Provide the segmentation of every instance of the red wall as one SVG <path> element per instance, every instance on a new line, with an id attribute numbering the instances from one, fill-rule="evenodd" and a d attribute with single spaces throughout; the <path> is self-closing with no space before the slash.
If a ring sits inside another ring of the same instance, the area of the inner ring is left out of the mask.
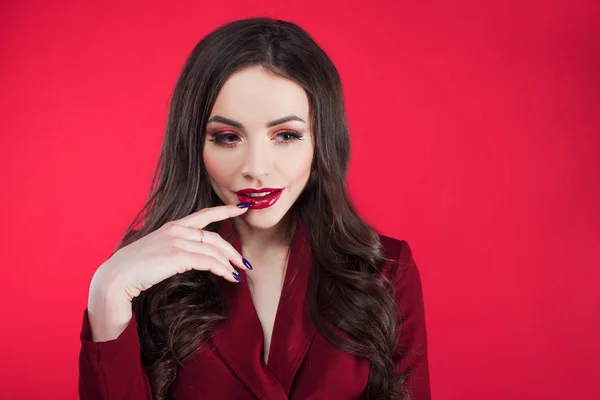
<path id="1" fill-rule="evenodd" d="M 310 32 L 332 57 L 343 78 L 353 143 L 350 187 L 360 211 L 380 232 L 409 240 L 422 274 L 429 336 L 432 388 L 435 399 L 600 399 L 598 376 L 600 309 L 598 284 L 600 261 L 600 4 L 592 1 L 514 2 L 439 1 L 299 2 L 164 2 L 159 6 L 116 2 L 102 6 L 81 5 L 88 2 L 37 2 L 12 0 L 0 4 L 0 160 L 4 182 L 0 202 L 2 226 L 0 391 L 6 399 L 76 399 L 78 337 L 89 281 L 95 269 L 108 256 L 124 228 L 143 203 L 162 138 L 169 97 L 182 63 L 197 41 L 216 26 L 233 19 L 266 14 L 299 23 Z"/>

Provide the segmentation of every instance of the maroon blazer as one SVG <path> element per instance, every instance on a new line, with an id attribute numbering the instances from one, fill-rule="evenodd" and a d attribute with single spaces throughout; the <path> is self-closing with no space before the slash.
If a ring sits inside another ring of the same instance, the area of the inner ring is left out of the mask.
<path id="1" fill-rule="evenodd" d="M 293 400 L 340 399 L 360 399 L 367 383 L 370 366 L 368 361 L 343 352 L 328 342 L 317 330 L 309 317 L 305 307 L 305 298 L 309 277 L 311 256 L 306 227 L 299 225 L 294 235 L 286 274 L 274 325 L 268 362 L 263 361 L 263 333 L 247 284 L 224 282 L 231 309 L 229 317 L 217 327 L 212 340 L 191 356 L 179 369 L 172 390 L 174 400 L 227 399 Z M 81 347 L 79 362 L 79 391 L 81 399 L 90 400 L 152 399 L 150 387 L 140 359 L 140 344 L 136 327 L 135 315 L 118 338 L 105 342 L 93 342 L 86 308 L 80 337 Z M 382 271 L 393 282 L 397 300 L 397 309 L 403 311 L 404 319 L 395 357 L 397 371 L 409 374 L 409 389 L 413 400 L 430 400 L 430 389 L 426 329 L 420 276 L 407 242 L 380 236 L 387 257 L 392 260 L 386 263 Z M 219 233 L 241 253 L 241 246 L 229 219 L 221 223 Z M 246 279 L 244 270 L 239 273 Z"/>

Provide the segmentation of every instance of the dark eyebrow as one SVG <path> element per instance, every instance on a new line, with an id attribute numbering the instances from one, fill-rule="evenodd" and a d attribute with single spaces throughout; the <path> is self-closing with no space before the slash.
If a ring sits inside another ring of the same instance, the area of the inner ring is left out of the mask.
<path id="1" fill-rule="evenodd" d="M 240 129 L 244 129 L 244 125 L 239 122 L 217 115 L 215 115 L 208 120 L 206 124 L 213 122 L 218 122 L 233 126 Z M 273 121 L 268 122 L 266 126 L 269 128 L 278 125 L 291 121 L 296 121 L 305 122 L 304 120 L 294 115 L 290 115 Z"/>

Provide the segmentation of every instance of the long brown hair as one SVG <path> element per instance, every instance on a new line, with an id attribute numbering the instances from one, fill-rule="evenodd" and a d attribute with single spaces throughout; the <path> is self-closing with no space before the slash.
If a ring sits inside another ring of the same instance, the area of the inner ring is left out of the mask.
<path id="1" fill-rule="evenodd" d="M 399 397 L 406 377 L 395 374 L 392 352 L 397 339 L 397 320 L 389 281 L 378 279 L 385 259 L 378 235 L 359 217 L 348 195 L 346 181 L 350 151 L 350 142 L 340 77 L 331 60 L 309 35 L 296 24 L 269 18 L 253 18 L 230 22 L 211 32 L 196 45 L 186 62 L 175 87 L 170 106 L 165 135 L 148 200 L 126 231 L 117 249 L 154 231 L 167 222 L 184 217 L 200 209 L 223 204 L 212 190 L 202 158 L 206 122 L 221 87 L 231 74 L 246 66 L 258 65 L 295 82 L 305 89 L 309 100 L 311 124 L 315 137 L 315 152 L 308 184 L 290 211 L 292 216 L 308 224 L 313 257 L 307 300 L 312 319 L 322 335 L 340 349 L 369 360 L 371 367 L 364 398 L 375 400 Z M 216 276 L 208 273 L 190 271 L 172 277 L 141 293 L 133 302 L 141 342 L 142 360 L 149 377 L 154 398 L 167 400 L 179 366 L 208 339 L 216 324 L 228 316 Z M 219 227 L 214 224 L 206 228 L 214 231 Z M 345 335 L 335 334 L 334 329 L 340 329 Z"/>

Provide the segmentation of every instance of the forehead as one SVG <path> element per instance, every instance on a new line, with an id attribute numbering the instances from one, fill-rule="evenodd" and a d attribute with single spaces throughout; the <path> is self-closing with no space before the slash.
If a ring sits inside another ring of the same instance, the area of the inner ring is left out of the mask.
<path id="1" fill-rule="evenodd" d="M 238 71 L 229 76 L 219 93 L 211 112 L 211 116 L 216 114 L 239 121 L 248 126 L 254 125 L 264 127 L 264 123 L 292 114 L 297 116 L 308 122 L 309 106 L 307 95 L 303 88 L 296 83 L 259 66 L 251 66 Z"/>

